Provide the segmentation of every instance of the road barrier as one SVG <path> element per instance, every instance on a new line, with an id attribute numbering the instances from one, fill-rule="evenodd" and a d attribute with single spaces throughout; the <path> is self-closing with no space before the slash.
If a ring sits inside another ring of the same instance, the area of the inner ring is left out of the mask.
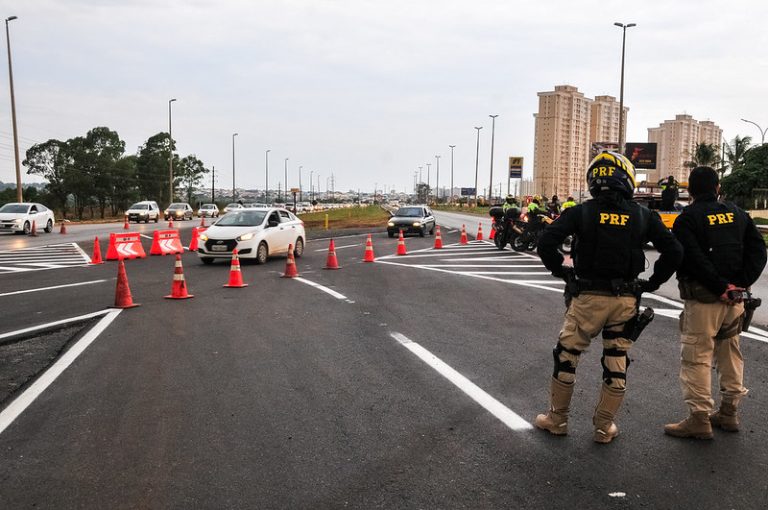
<path id="1" fill-rule="evenodd" d="M 159 255 L 184 254 L 184 249 L 181 243 L 179 232 L 175 230 L 156 230 L 153 234 L 153 241 L 150 253 L 151 256 Z"/>
<path id="2" fill-rule="evenodd" d="M 129 233 L 121 234 L 111 233 L 109 245 L 106 260 L 110 261 L 117 260 L 141 258 L 145 258 L 146 256 L 141 242 L 139 233 Z"/>

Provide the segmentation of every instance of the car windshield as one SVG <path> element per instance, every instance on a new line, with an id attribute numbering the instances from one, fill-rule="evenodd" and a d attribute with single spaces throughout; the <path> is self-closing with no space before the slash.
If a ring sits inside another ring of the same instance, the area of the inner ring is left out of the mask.
<path id="1" fill-rule="evenodd" d="M 26 204 L 6 204 L 0 208 L 0 213 L 26 213 L 30 206 Z"/>
<path id="2" fill-rule="evenodd" d="M 214 209 L 215 206 L 212 204 L 204 204 L 202 207 L 202 209 Z"/>
<path id="3" fill-rule="evenodd" d="M 183 209 L 185 208 L 185 204 L 178 204 L 174 203 L 169 206 L 169 209 Z"/>
<path id="4" fill-rule="evenodd" d="M 232 226 L 236 227 L 257 226 L 261 225 L 266 215 L 267 211 L 253 210 L 244 210 L 230 213 L 220 219 L 215 225 L 218 226 Z"/>
<path id="5" fill-rule="evenodd" d="M 128 209 L 137 210 L 147 210 L 149 206 L 147 205 L 149 204 L 142 204 L 138 203 L 133 205 Z"/>
<path id="6" fill-rule="evenodd" d="M 422 217 L 424 211 L 420 208 L 414 207 L 407 207 L 405 208 L 401 208 L 396 212 L 395 216 L 404 217 Z"/>
<path id="7" fill-rule="evenodd" d="M 243 207 L 239 204 L 235 203 L 231 203 L 226 206 L 226 207 L 231 209 L 232 208 L 240 208 Z"/>

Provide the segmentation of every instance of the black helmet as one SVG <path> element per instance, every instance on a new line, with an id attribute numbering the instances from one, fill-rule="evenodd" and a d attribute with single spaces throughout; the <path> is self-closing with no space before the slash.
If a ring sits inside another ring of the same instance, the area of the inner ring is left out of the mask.
<path id="1" fill-rule="evenodd" d="M 512 203 L 516 202 L 516 198 L 514 195 L 508 194 L 506 197 L 506 202 L 511 203 Z"/>
<path id="2" fill-rule="evenodd" d="M 631 162 L 624 156 L 616 152 L 608 151 L 603 151 L 594 158 L 588 167 L 587 176 L 587 182 L 591 196 L 596 197 L 601 191 L 612 190 L 617 191 L 627 198 L 631 200 L 636 185 L 635 180 L 635 170 Z"/>

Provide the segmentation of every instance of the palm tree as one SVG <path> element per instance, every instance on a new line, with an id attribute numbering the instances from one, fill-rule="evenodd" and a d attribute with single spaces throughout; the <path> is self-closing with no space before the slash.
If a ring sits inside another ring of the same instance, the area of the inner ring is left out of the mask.
<path id="1" fill-rule="evenodd" d="M 685 166 L 689 168 L 694 168 L 698 166 L 704 166 L 715 167 L 720 163 L 719 147 L 710 143 L 698 143 L 695 147 L 691 154 L 691 159 L 685 163 Z"/>
<path id="2" fill-rule="evenodd" d="M 749 149 L 751 144 L 752 138 L 748 136 L 742 137 L 736 136 L 730 144 L 726 144 L 725 153 L 728 165 L 732 171 L 741 167 L 744 163 L 746 153 Z"/>

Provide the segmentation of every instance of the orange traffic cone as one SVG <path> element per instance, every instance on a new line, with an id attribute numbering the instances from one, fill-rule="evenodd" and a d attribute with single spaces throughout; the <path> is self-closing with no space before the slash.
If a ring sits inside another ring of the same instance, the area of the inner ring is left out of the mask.
<path id="1" fill-rule="evenodd" d="M 67 234 L 67 231 L 65 223 L 64 224 L 63 220 L 60 226 L 60 234 Z"/>
<path id="2" fill-rule="evenodd" d="M 118 266 L 118 272 L 116 288 L 115 303 L 112 308 L 122 308 L 122 309 L 140 306 L 139 304 L 133 302 L 131 293 L 123 260 L 120 258 Z"/>
<path id="3" fill-rule="evenodd" d="M 129 222 L 128 215 L 125 215 L 124 218 L 124 222 L 123 229 L 125 230 L 129 230 L 130 226 L 129 227 Z"/>
<path id="4" fill-rule="evenodd" d="M 170 229 L 174 228 L 173 221 L 171 218 L 168 222 L 168 228 Z"/>
<path id="5" fill-rule="evenodd" d="M 289 243 L 288 251 L 288 255 L 287 259 L 285 273 L 281 276 L 284 278 L 292 278 L 299 277 L 294 258 L 293 249 L 293 245 Z"/>
<path id="6" fill-rule="evenodd" d="M 442 249 L 443 247 L 442 238 L 439 224 L 436 228 L 435 238 L 434 249 Z"/>
<path id="7" fill-rule="evenodd" d="M 192 237 L 188 248 L 190 252 L 195 252 L 198 250 L 199 240 L 199 232 L 198 227 L 193 227 L 192 230 Z"/>
<path id="8" fill-rule="evenodd" d="M 88 264 L 104 264 L 104 261 L 102 259 L 98 237 L 95 237 L 94 242 L 93 250 L 93 254 L 91 260 Z"/>
<path id="9" fill-rule="evenodd" d="M 363 262 L 375 262 L 375 257 L 372 242 L 372 238 L 371 234 L 368 234 L 366 244 L 364 257 Z"/>
<path id="10" fill-rule="evenodd" d="M 195 296 L 188 294 L 185 280 L 183 270 L 181 255 L 177 254 L 176 256 L 174 273 L 171 294 L 163 297 L 167 299 L 187 299 Z"/>
<path id="11" fill-rule="evenodd" d="M 406 247 L 404 239 L 403 231 L 401 229 L 399 232 L 398 244 L 397 247 L 396 255 L 407 255 Z"/>
<path id="12" fill-rule="evenodd" d="M 462 225 L 462 227 L 460 239 L 460 245 L 464 245 L 468 244 L 468 241 L 466 232 L 465 225 Z"/>
<path id="13" fill-rule="evenodd" d="M 29 235 L 34 237 L 38 236 L 36 228 L 36 222 L 37 221 L 33 220 L 30 233 Z"/>
<path id="14" fill-rule="evenodd" d="M 236 247 L 233 251 L 231 265 L 229 281 L 227 284 L 223 285 L 223 287 L 238 288 L 247 287 L 248 284 L 243 283 L 242 274 L 239 259 Z"/>
<path id="15" fill-rule="evenodd" d="M 495 222 L 496 224 L 495 217 L 492 221 L 492 223 L 489 236 L 489 240 L 494 240 L 495 238 Z"/>
<path id="16" fill-rule="evenodd" d="M 483 240 L 482 224 L 480 223 L 479 222 L 478 231 L 476 236 L 476 240 L 481 241 Z"/>
<path id="17" fill-rule="evenodd" d="M 203 216 L 201 216 L 200 221 L 200 227 L 204 227 L 206 226 L 205 221 L 205 217 Z"/>
<path id="18" fill-rule="evenodd" d="M 331 239 L 329 244 L 329 248 L 326 265 L 323 269 L 327 269 L 331 270 L 340 269 L 335 251 L 335 246 L 334 241 L 335 240 Z"/>

